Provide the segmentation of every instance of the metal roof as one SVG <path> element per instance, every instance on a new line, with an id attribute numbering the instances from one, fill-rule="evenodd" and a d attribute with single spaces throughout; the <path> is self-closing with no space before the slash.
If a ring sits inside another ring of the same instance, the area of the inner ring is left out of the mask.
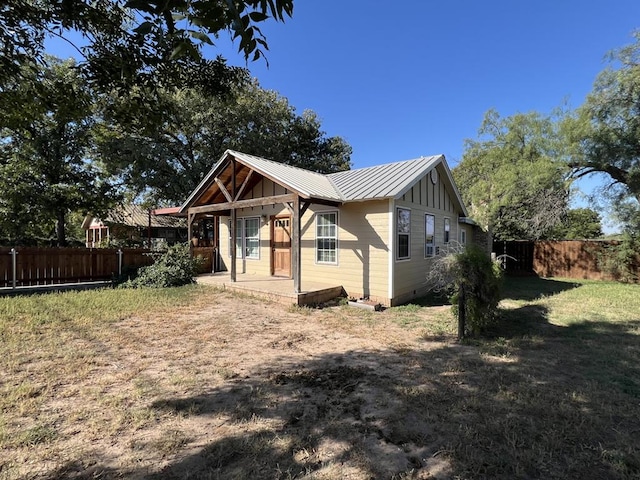
<path id="1" fill-rule="evenodd" d="M 150 227 L 182 228 L 186 227 L 185 219 L 172 216 L 159 216 L 148 210 L 137 205 L 129 204 L 131 205 L 121 205 L 109 211 L 105 218 L 101 219 L 104 224 L 116 224 L 137 227 Z"/>
<path id="2" fill-rule="evenodd" d="M 402 197 L 419 179 L 424 177 L 432 169 L 441 163 L 451 186 L 452 191 L 465 215 L 466 211 L 443 155 L 428 156 L 404 161 L 345 171 L 326 175 L 251 155 L 231 150 L 227 150 L 181 207 L 180 212 L 184 212 L 200 198 L 213 181 L 227 166 L 228 157 L 233 157 L 241 163 L 306 198 L 312 198 L 344 203 L 349 202 Z"/>
<path id="3" fill-rule="evenodd" d="M 330 180 L 326 175 L 292 166 L 286 164 L 239 152 L 228 150 L 228 153 L 237 159 L 261 173 L 267 174 L 268 176 L 290 189 L 306 197 L 318 198 L 335 201 L 342 201 L 343 199 L 333 186 Z"/>
<path id="4" fill-rule="evenodd" d="M 444 156 L 437 155 L 381 165 L 330 174 L 328 176 L 340 193 L 344 201 L 356 201 L 389 198 L 397 198 L 403 195 L 417 180 L 423 176 L 440 161 L 444 161 Z"/>

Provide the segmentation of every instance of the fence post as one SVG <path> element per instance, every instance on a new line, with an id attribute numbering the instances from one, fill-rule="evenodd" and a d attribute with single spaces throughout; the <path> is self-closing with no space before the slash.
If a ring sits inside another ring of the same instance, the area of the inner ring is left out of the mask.
<path id="1" fill-rule="evenodd" d="M 12 288 L 14 289 L 16 288 L 17 280 L 17 260 L 16 258 L 17 252 L 15 248 L 12 248 L 10 253 L 12 256 Z"/>
<path id="2" fill-rule="evenodd" d="M 117 256 L 118 254 L 118 276 L 121 276 L 122 274 L 122 263 L 123 253 L 121 249 L 118 249 Z"/>

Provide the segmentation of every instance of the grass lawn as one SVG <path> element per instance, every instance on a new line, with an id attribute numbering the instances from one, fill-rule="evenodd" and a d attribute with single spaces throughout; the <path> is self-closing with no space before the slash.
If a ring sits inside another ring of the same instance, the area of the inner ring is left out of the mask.
<path id="1" fill-rule="evenodd" d="M 272 479 L 469 478 L 622 479 L 640 476 L 640 286 L 604 282 L 529 278 L 507 278 L 500 325 L 486 338 L 455 343 L 455 322 L 446 306 L 405 305 L 378 313 L 346 307 L 321 309 L 291 308 L 198 285 L 166 290 L 105 290 L 0 298 L 0 479 L 98 478 L 193 479 L 267 478 Z"/>

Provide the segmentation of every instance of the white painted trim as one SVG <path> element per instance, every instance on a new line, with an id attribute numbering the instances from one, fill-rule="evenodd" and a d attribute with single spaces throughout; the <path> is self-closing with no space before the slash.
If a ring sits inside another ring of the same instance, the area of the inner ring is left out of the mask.
<path id="1" fill-rule="evenodd" d="M 397 213 L 399 209 L 408 210 L 410 214 L 410 221 L 408 249 L 409 257 L 398 258 L 395 251 L 393 252 L 394 258 L 396 262 L 401 262 L 410 261 L 412 257 L 411 253 L 412 245 L 412 238 L 411 240 L 412 232 L 412 223 L 413 219 L 411 218 L 412 212 L 412 208 L 401 205 L 399 207 L 397 204 L 394 213 L 395 220 L 394 225 L 394 231 L 395 239 L 397 239 L 399 235 L 397 228 Z"/>
<path id="2" fill-rule="evenodd" d="M 313 249 L 314 261 L 315 265 L 322 266 L 339 267 L 340 237 L 340 213 L 339 209 L 321 209 L 323 210 L 314 211 L 314 218 L 313 222 L 314 226 L 314 245 Z M 318 214 L 324 214 L 327 213 L 336 213 L 336 262 L 319 262 L 317 259 L 317 224 Z"/>
<path id="3" fill-rule="evenodd" d="M 391 197 L 389 201 L 388 220 L 389 224 L 388 253 L 388 299 L 394 299 L 394 287 L 395 289 L 394 281 L 395 271 L 394 267 L 395 263 L 395 221 L 395 200 Z"/>

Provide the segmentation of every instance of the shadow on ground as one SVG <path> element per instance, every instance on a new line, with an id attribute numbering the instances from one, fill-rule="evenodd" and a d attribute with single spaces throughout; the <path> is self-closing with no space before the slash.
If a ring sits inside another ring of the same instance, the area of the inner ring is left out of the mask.
<path id="1" fill-rule="evenodd" d="M 169 409 L 188 415 L 215 415 L 224 419 L 223 434 L 200 451 L 178 460 L 152 478 L 301 478 L 315 474 L 323 478 L 481 478 L 638 478 L 640 474 L 640 453 L 637 442 L 640 431 L 640 354 L 636 335 L 640 322 L 621 325 L 592 322 L 564 328 L 550 326 L 539 340 L 522 337 L 512 344 L 489 342 L 475 346 L 450 345 L 431 351 L 412 350 L 377 352 L 355 351 L 313 359 L 303 364 L 270 367 L 195 397 L 159 399 L 152 407 L 161 410 Z"/>
<path id="2" fill-rule="evenodd" d="M 474 345 L 445 344 L 430 350 L 417 348 L 377 351 L 351 351 L 294 362 L 285 356 L 242 377 L 233 378 L 217 389 L 202 385 L 199 393 L 185 397 L 156 399 L 151 408 L 164 412 L 171 411 L 190 418 L 215 417 L 217 426 L 206 446 L 185 451 L 158 473 L 107 471 L 101 478 L 131 477 L 157 479 L 403 478 L 584 479 L 617 479 L 640 478 L 640 347 L 638 343 L 640 320 L 626 323 L 586 322 L 567 327 L 549 325 L 544 308 L 533 305 L 513 314 L 527 319 L 513 338 L 479 341 Z M 79 472 L 57 472 L 51 478 L 94 478 Z"/>
<path id="3" fill-rule="evenodd" d="M 538 277 L 539 276 L 516 277 L 508 275 L 504 277 L 503 292 L 503 299 L 519 300 L 524 301 L 531 301 L 561 293 L 565 291 L 580 287 L 581 284 L 567 280 L 567 281 Z"/>

